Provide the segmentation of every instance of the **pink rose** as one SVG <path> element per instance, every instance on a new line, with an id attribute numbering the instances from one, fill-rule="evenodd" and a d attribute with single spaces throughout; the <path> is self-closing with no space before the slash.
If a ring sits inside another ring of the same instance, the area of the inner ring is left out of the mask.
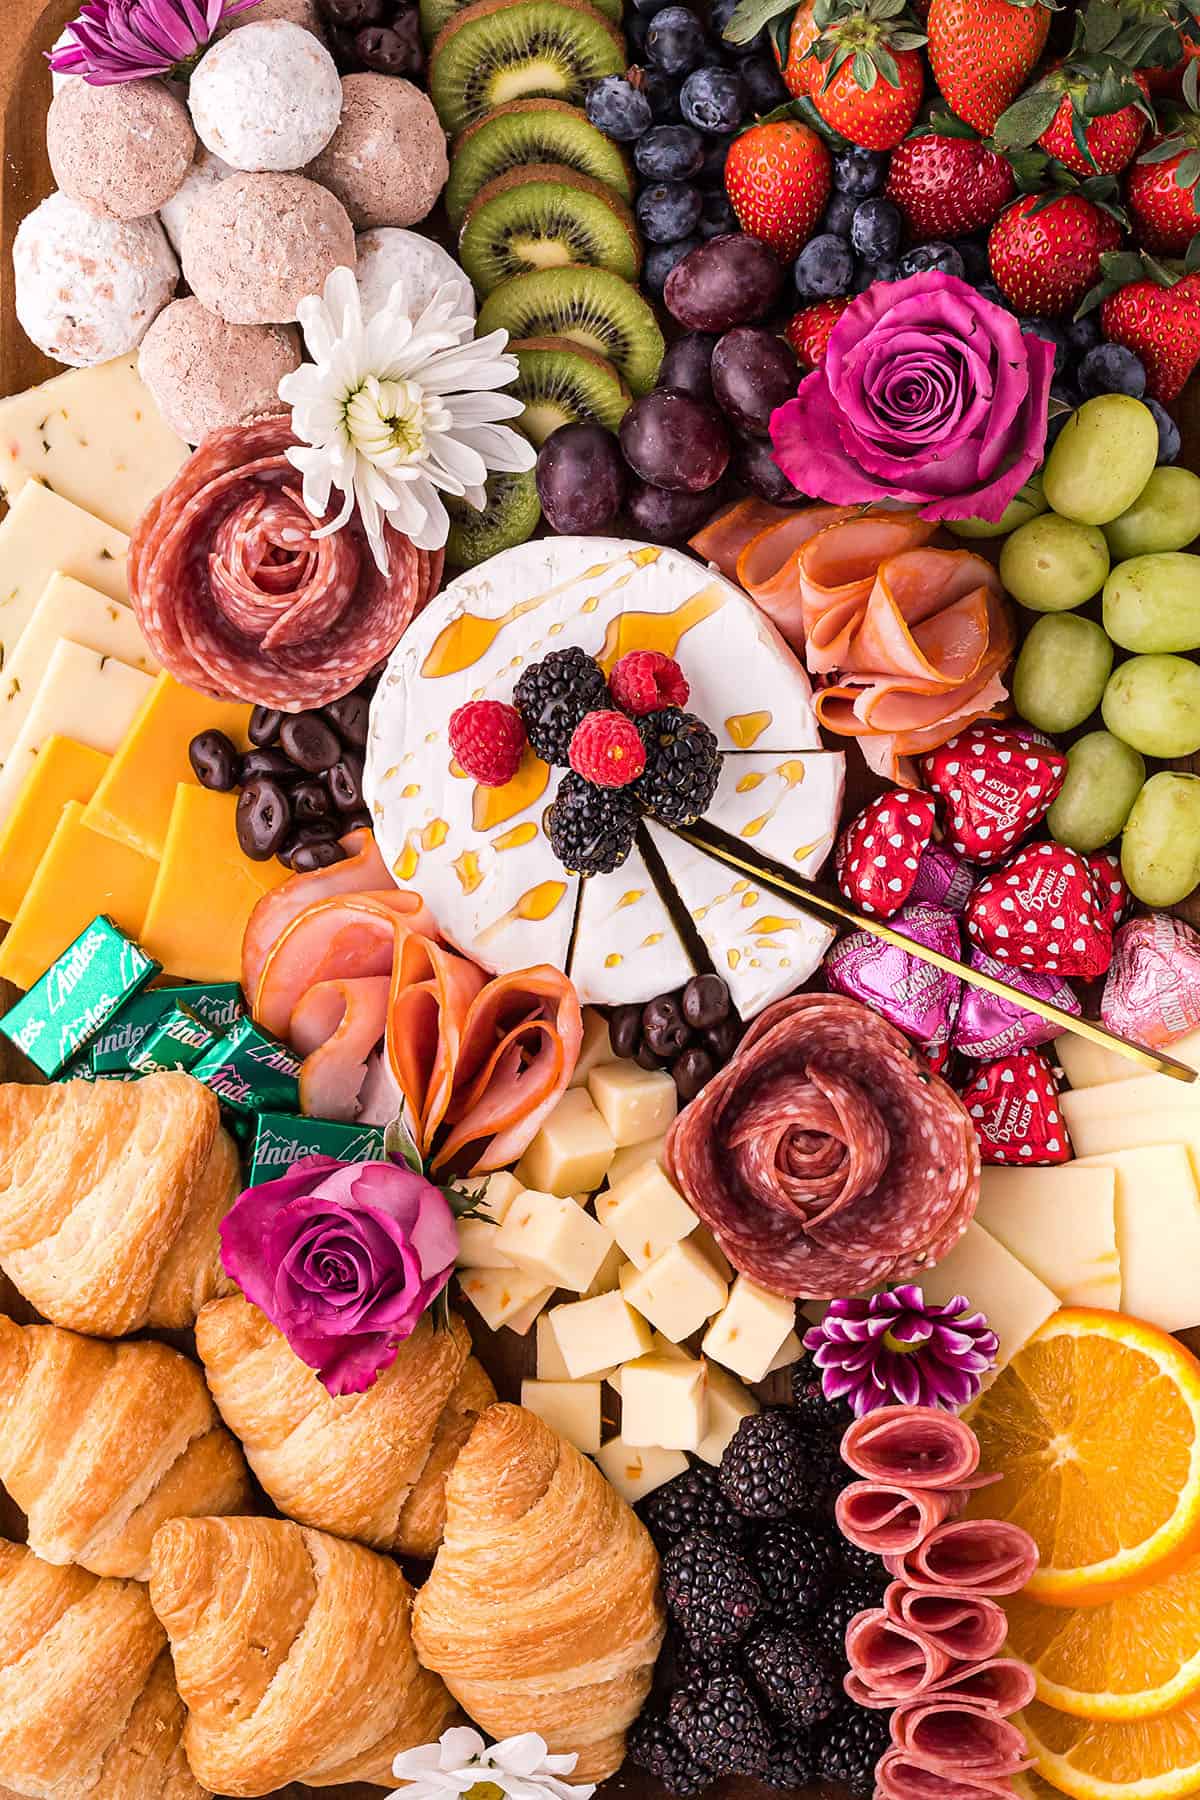
<path id="1" fill-rule="evenodd" d="M 316 1154 L 296 1161 L 284 1177 L 243 1191 L 220 1226 L 222 1263 L 227 1273 L 282 1333 L 295 1353 L 316 1372 L 331 1395 L 368 1390 L 452 1276 L 458 1243 L 453 1213 L 441 1190 L 408 1168 L 387 1162 L 344 1163 Z"/>
<path id="2" fill-rule="evenodd" d="M 849 305 L 833 329 L 822 365 L 802 380 L 796 397 L 772 414 L 771 436 L 778 464 L 793 484 L 808 495 L 842 505 L 890 500 L 917 506 L 926 519 L 980 517 L 994 522 L 1042 460 L 1055 350 L 1044 338 L 1022 332 L 1016 318 L 955 277 L 928 271 L 896 283 L 876 282 Z"/>

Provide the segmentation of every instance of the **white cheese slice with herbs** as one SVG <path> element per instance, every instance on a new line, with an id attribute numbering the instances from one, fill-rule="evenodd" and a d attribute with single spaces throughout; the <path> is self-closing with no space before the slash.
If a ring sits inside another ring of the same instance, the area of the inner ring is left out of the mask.
<path id="1" fill-rule="evenodd" d="M 54 735 L 64 735 L 108 755 L 115 752 L 126 735 L 137 712 L 153 686 L 151 675 L 68 640 L 60 640 L 53 650 L 28 713 L 0 773 L 0 826 L 6 819 L 43 745 Z"/>
<path id="2" fill-rule="evenodd" d="M 607 875 L 589 877 L 583 884 L 575 943 L 569 971 L 582 1003 L 594 1002 L 612 1005 L 645 1001 L 648 997 L 680 987 L 696 972 L 680 935 L 639 850 L 635 847 L 623 866 Z"/>
<path id="3" fill-rule="evenodd" d="M 118 601 L 129 603 L 126 571 L 128 538 L 38 483 L 30 482 L 18 493 L 0 527 L 0 671 L 14 653 L 21 636 L 52 574 L 65 573 Z"/>

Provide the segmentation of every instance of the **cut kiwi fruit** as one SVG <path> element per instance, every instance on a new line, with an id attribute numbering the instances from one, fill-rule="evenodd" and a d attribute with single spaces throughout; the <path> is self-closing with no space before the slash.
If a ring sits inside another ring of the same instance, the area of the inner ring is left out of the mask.
<path id="1" fill-rule="evenodd" d="M 516 356 L 521 370 L 510 391 L 525 402 L 525 412 L 513 422 L 539 449 L 549 435 L 563 425 L 573 423 L 597 423 L 615 433 L 632 399 L 630 390 L 607 358 L 565 338 L 530 338 L 509 343 L 509 351 Z"/>
<path id="2" fill-rule="evenodd" d="M 548 96 L 579 105 L 591 80 L 625 71 L 625 39 L 613 24 L 584 0 L 475 0 L 454 14 L 438 34 L 430 54 L 429 75 L 430 92 L 443 127 L 454 135 L 500 104 L 527 96 Z"/>
<path id="3" fill-rule="evenodd" d="M 466 4 L 466 0 L 419 0 L 419 16 L 422 35 L 426 46 L 431 44 L 445 24 Z M 594 0 L 595 8 L 619 27 L 622 20 L 621 0 Z"/>
<path id="4" fill-rule="evenodd" d="M 636 192 L 629 161 L 619 147 L 593 126 L 582 109 L 545 97 L 510 102 L 493 110 L 462 133 L 453 146 L 444 201 L 451 224 L 458 229 L 472 199 L 484 185 L 518 167 L 554 162 L 607 185 L 630 207 Z"/>
<path id="5" fill-rule="evenodd" d="M 615 365 L 636 396 L 652 388 L 664 351 L 664 341 L 652 309 L 633 286 L 608 270 L 574 266 L 537 270 L 508 280 L 486 297 L 478 317 L 479 334 L 504 327 L 512 339 L 562 338 L 605 357 Z"/>
<path id="6" fill-rule="evenodd" d="M 448 562 L 461 569 L 470 568 L 505 550 L 529 540 L 540 521 L 541 513 L 534 470 L 518 472 L 495 472 L 486 481 L 486 502 L 483 511 L 477 511 L 460 497 L 442 495 L 451 521 L 446 551 Z"/>
<path id="7" fill-rule="evenodd" d="M 512 170 L 484 185 L 470 205 L 458 244 L 459 259 L 480 296 L 485 296 L 504 281 L 529 270 L 568 265 L 604 267 L 628 281 L 636 281 L 641 265 L 640 238 L 630 209 L 604 184 L 557 164 L 537 164 Z"/>

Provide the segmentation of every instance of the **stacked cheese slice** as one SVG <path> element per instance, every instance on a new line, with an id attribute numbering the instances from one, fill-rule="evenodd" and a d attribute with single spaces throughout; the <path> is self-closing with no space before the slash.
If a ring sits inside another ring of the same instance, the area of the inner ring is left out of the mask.
<path id="1" fill-rule="evenodd" d="M 0 976 L 29 987 L 97 913 L 106 913 L 178 977 L 219 980 L 237 976 L 242 927 L 257 898 L 286 874 L 278 863 L 252 864 L 236 846 L 235 797 L 199 788 L 186 754 L 192 735 L 215 726 L 244 746 L 248 707 L 204 700 L 159 672 L 127 600 L 128 534 L 147 505 L 177 470 L 188 451 L 162 422 L 131 358 L 71 373 L 0 404 L 0 465 L 10 506 L 0 530 L 0 917 L 11 922 L 0 951 Z"/>

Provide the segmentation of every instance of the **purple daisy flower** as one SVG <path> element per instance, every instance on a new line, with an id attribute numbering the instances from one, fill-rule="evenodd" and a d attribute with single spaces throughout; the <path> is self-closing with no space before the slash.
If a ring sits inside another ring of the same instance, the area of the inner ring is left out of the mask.
<path id="1" fill-rule="evenodd" d="M 880 1407 L 897 1404 L 959 1410 L 976 1397 L 996 1355 L 999 1341 L 983 1313 L 971 1310 L 968 1298 L 958 1294 L 942 1305 L 927 1303 L 921 1287 L 907 1284 L 866 1298 L 833 1301 L 823 1322 L 808 1331 L 803 1340 L 821 1374 L 822 1391 L 828 1400 L 844 1399 L 859 1417 Z"/>
<path id="2" fill-rule="evenodd" d="M 185 74 L 211 41 L 223 20 L 258 4 L 258 0 L 86 0 L 61 43 L 47 55 L 52 69 L 59 74 L 81 76 L 92 85 L 108 85 L 141 79 Z"/>

